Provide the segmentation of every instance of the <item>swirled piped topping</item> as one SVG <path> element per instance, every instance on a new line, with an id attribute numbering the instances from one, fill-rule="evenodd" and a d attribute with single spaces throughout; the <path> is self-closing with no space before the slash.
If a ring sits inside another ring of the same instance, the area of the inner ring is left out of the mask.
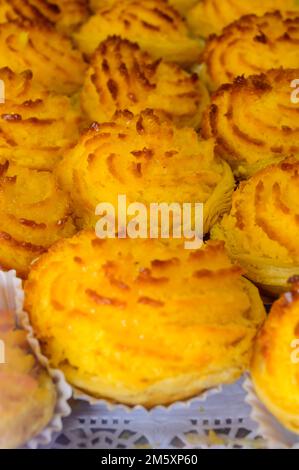
<path id="1" fill-rule="evenodd" d="M 200 81 L 197 75 L 186 72 L 176 64 L 167 62 L 163 60 L 155 60 L 147 53 L 140 50 L 138 44 L 113 36 L 102 42 L 94 54 L 86 77 L 81 97 L 82 106 L 91 120 L 101 122 L 111 119 L 116 111 L 127 109 L 136 114 L 147 108 L 155 109 L 163 112 L 179 126 L 188 125 L 198 127 L 200 123 L 204 106 L 208 103 L 209 97 L 205 87 Z"/>
<path id="2" fill-rule="evenodd" d="M 298 103 L 292 99 L 292 92 L 297 91 L 291 88 L 291 83 L 299 78 L 299 69 L 287 70 L 280 69 L 270 71 L 264 74 L 251 76 L 249 78 L 239 77 L 234 80 L 233 84 L 223 86 L 212 96 L 211 105 L 206 111 L 203 126 L 203 135 L 208 138 L 212 136 L 216 139 L 216 153 L 229 162 L 238 176 L 245 177 L 252 174 L 260 168 L 274 162 L 292 155 L 299 156 L 298 133 L 299 118 L 298 109 Z"/>
<path id="3" fill-rule="evenodd" d="M 57 26 L 58 29 L 68 32 L 73 30 L 77 26 L 87 19 L 88 13 L 88 0 L 4 0 L 0 0 L 0 22 L 4 23 L 15 20 L 23 20 L 42 21 L 49 24 Z"/>
<path id="4" fill-rule="evenodd" d="M 7 162 L 0 167 L 1 172 L 0 177 L 0 265 L 2 269 L 14 269 L 22 276 L 26 276 L 30 267 L 31 262 L 43 253 L 50 246 L 60 238 L 70 236 L 75 233 L 75 228 L 72 220 L 70 206 L 68 198 L 59 187 L 53 175 L 49 171 L 30 170 Z"/>
<path id="5" fill-rule="evenodd" d="M 297 0 L 238 0 L 197 0 L 195 6 L 188 11 L 187 18 L 188 23 L 192 31 L 198 36 L 206 38 L 212 34 L 220 34 L 223 28 L 243 15 L 247 15 L 253 12 L 257 15 L 263 15 L 267 12 L 272 12 L 278 10 L 283 13 L 293 11 L 299 11 L 299 5 Z"/>
<path id="6" fill-rule="evenodd" d="M 18 73 L 23 71 L 29 69 L 33 72 L 34 79 L 51 91 L 66 94 L 70 94 L 78 90 L 82 83 L 85 70 L 85 65 L 79 51 L 75 50 L 70 39 L 56 31 L 51 25 L 48 25 L 43 22 L 35 23 L 28 21 L 11 21 L 10 23 L 0 24 L 0 67 L 8 67 Z"/>
<path id="7" fill-rule="evenodd" d="M 81 51 L 89 55 L 96 49 L 101 42 L 111 35 L 116 35 L 134 42 L 137 41 L 142 50 L 148 51 L 156 59 L 163 58 L 177 63 L 189 65 L 199 59 L 201 48 L 198 41 L 191 38 L 185 23 L 177 11 L 170 6 L 166 0 L 143 0 L 142 2 L 135 0 L 121 0 L 111 5 L 105 6 L 97 10 L 95 14 L 83 25 L 79 32 L 74 35 Z"/>
<path id="8" fill-rule="evenodd" d="M 231 171 L 226 163 L 214 158 L 214 140 L 200 141 L 196 132 L 190 128 L 177 129 L 172 122 L 163 120 L 153 110 L 147 110 L 136 116 L 128 111 L 118 112 L 112 121 L 100 124 L 94 123 L 91 127 L 80 139 L 76 147 L 69 152 L 59 165 L 58 173 L 61 184 L 70 193 L 75 211 L 82 227 L 94 227 L 97 221 L 95 209 L 99 203 L 108 202 L 117 208 L 119 195 L 126 195 L 128 204 L 135 202 L 143 203 L 148 209 L 151 203 L 190 203 L 201 202 L 206 204 L 205 217 L 205 230 L 208 231 L 212 222 L 228 209 L 234 185 Z"/>
<path id="9" fill-rule="evenodd" d="M 1 150 L 0 163 L 9 160 L 23 166 L 35 169 L 51 169 L 59 160 L 67 149 L 76 143 L 79 136 L 80 112 L 73 104 L 69 97 L 52 93 L 36 82 L 31 71 L 27 70 L 18 74 L 7 68 L 2 68 L 0 72 L 0 78 L 4 85 L 2 92 L 4 96 L 0 106 L 0 144 Z"/>
<path id="10" fill-rule="evenodd" d="M 268 13 L 261 17 L 254 15 L 245 16 L 226 27 L 219 36 L 212 36 L 207 42 L 203 54 L 202 59 L 205 64 L 208 84 L 212 90 L 223 84 L 230 82 L 236 77 L 240 75 L 248 76 L 254 74 L 258 74 L 277 67 L 292 68 L 298 67 L 299 55 L 298 45 L 299 41 L 299 11 L 298 16 L 291 14 L 283 16 L 279 11 Z"/>

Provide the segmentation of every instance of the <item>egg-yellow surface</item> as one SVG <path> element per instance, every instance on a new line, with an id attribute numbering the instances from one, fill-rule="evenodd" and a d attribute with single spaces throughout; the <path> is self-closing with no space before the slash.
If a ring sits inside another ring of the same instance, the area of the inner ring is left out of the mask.
<path id="1" fill-rule="evenodd" d="M 75 41 L 78 45 L 80 50 L 90 56 L 101 42 L 111 35 L 117 35 L 134 42 L 138 42 L 141 49 L 147 51 L 156 59 L 163 58 L 184 65 L 191 65 L 199 59 L 202 47 L 199 41 L 192 38 L 184 21 L 178 12 L 169 5 L 166 0 L 143 0 L 142 2 L 135 0 L 120 0 L 111 5 L 105 6 L 97 10 L 95 14 L 82 26 L 79 32 L 74 34 Z"/>
<path id="2" fill-rule="evenodd" d="M 228 161 L 237 176 L 243 178 L 251 175 L 261 168 L 292 155 L 299 157 L 298 134 L 299 118 L 296 85 L 299 75 L 299 69 L 278 69 L 269 71 L 264 74 L 251 76 L 247 79 L 241 76 L 234 80 L 233 84 L 223 86 L 212 96 L 210 107 L 205 111 L 205 115 L 203 120 L 202 135 L 207 138 L 214 137 L 216 141 L 216 154 Z"/>
<path id="3" fill-rule="evenodd" d="M 92 57 L 85 80 L 81 96 L 82 107 L 91 121 L 103 122 L 111 119 L 116 111 L 127 109 L 136 114 L 147 108 L 151 108 L 163 112 L 179 126 L 189 126 L 198 128 L 201 122 L 203 110 L 209 101 L 209 95 L 206 88 L 195 73 L 189 73 L 176 64 L 167 62 L 163 60 L 159 61 L 155 60 L 147 53 L 140 50 L 138 44 L 113 36 L 101 43 Z"/>
<path id="4" fill-rule="evenodd" d="M 251 373 L 255 388 L 259 397 L 268 409 L 280 422 L 284 426 L 292 432 L 299 434 L 299 291 L 298 278 L 294 278 L 290 280 L 292 283 L 291 290 L 275 302 L 265 323 L 258 335 L 255 346 L 253 358 L 251 366 Z"/>
<path id="5" fill-rule="evenodd" d="M 204 204 L 204 228 L 205 234 L 222 214 L 229 210 L 234 184 L 232 173 L 227 163 L 214 157 L 214 140 L 200 141 L 196 132 L 190 128 L 177 129 L 172 123 L 161 118 L 153 110 L 147 110 L 136 116 L 128 111 L 118 112 L 112 121 L 99 124 L 95 123 L 80 139 L 76 147 L 67 153 L 57 169 L 58 178 L 63 188 L 70 194 L 78 225 L 82 228 L 94 228 L 98 219 L 94 212 L 99 203 L 108 203 L 118 210 L 118 195 L 126 195 L 127 204 L 141 203 L 148 209 L 152 203 Z"/>
<path id="6" fill-rule="evenodd" d="M 299 255 L 298 234 L 299 220 L 298 211 L 299 189 L 299 161 L 293 158 L 289 158 L 278 164 L 271 165 L 257 173 L 247 181 L 242 183 L 234 194 L 231 212 L 216 226 L 211 230 L 214 238 L 224 240 L 228 251 L 232 259 L 243 267 L 245 273 L 250 279 L 272 293 L 288 289 L 288 278 L 299 273 Z"/>
<path id="7" fill-rule="evenodd" d="M 191 397 L 211 387 L 237 379 L 248 366 L 251 355 L 252 342 L 265 314 L 257 289 L 242 278 L 240 269 L 231 264 L 221 242 L 210 242 L 198 251 L 185 250 L 180 240 L 128 239 L 98 239 L 92 231 L 84 231 L 73 238 L 58 243 L 33 266 L 26 287 L 26 307 L 37 336 L 53 367 L 61 368 L 72 385 L 92 395 L 131 405 L 141 404 L 149 407 Z"/>

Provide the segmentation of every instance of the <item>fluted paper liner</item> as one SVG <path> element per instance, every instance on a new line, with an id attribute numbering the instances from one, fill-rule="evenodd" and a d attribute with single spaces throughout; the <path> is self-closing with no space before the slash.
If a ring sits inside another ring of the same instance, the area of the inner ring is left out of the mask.
<path id="1" fill-rule="evenodd" d="M 70 414 L 71 410 L 68 401 L 72 394 L 71 388 L 67 383 L 62 372 L 51 368 L 47 359 L 41 352 L 38 340 L 34 337 L 34 333 L 29 321 L 28 315 L 23 311 L 24 293 L 22 286 L 22 281 L 16 277 L 16 272 L 12 271 L 6 272 L 0 271 L 0 310 L 9 310 L 15 312 L 18 325 L 26 330 L 28 334 L 27 336 L 28 342 L 41 365 L 46 368 L 56 387 L 57 399 L 53 417 L 44 430 L 27 442 L 26 446 L 35 450 L 38 446 L 47 445 L 52 441 L 53 434 L 62 430 L 62 419 Z"/>
<path id="2" fill-rule="evenodd" d="M 258 432 L 265 440 L 269 449 L 299 449 L 299 436 L 289 431 L 272 415 L 258 397 L 252 381 L 248 375 L 243 385 L 246 395 L 245 401 L 250 405 L 251 409 L 250 417 L 258 424 Z"/>

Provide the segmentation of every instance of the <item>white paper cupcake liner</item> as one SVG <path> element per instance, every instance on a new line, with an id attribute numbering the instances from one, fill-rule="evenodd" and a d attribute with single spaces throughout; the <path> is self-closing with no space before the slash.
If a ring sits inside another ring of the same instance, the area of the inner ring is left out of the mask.
<path id="1" fill-rule="evenodd" d="M 0 310 L 10 310 L 16 313 L 16 320 L 19 326 L 25 329 L 28 334 L 27 336 L 28 342 L 41 365 L 47 369 L 56 387 L 57 397 L 57 401 L 52 419 L 43 431 L 29 441 L 26 445 L 28 448 L 35 449 L 40 446 L 48 445 L 52 441 L 53 434 L 62 430 L 62 419 L 71 413 L 71 409 L 68 402 L 72 395 L 72 389 L 67 383 L 62 372 L 58 370 L 50 368 L 48 360 L 41 352 L 38 340 L 34 337 L 34 333 L 29 321 L 28 315 L 23 311 L 24 293 L 22 286 L 22 281 L 16 277 L 16 272 L 12 271 L 6 272 L 0 271 Z"/>
<path id="2" fill-rule="evenodd" d="M 252 381 L 248 375 L 243 385 L 246 392 L 246 396 L 245 401 L 251 406 L 251 412 L 250 416 L 258 425 L 258 432 L 265 440 L 269 449 L 299 449 L 299 435 L 291 432 L 284 428 L 259 399 L 257 395 Z"/>
<path id="3" fill-rule="evenodd" d="M 118 412 L 117 411 L 129 413 L 137 411 L 141 411 L 149 416 L 154 415 L 158 412 L 164 412 L 171 413 L 172 411 L 185 410 L 192 406 L 193 407 L 201 407 L 204 401 L 209 397 L 218 393 L 221 393 L 222 389 L 222 385 L 209 389 L 205 391 L 199 395 L 189 399 L 178 401 L 168 405 L 157 405 L 153 407 L 148 409 L 141 405 L 131 406 L 126 405 L 112 402 L 106 399 L 96 398 L 86 394 L 83 392 L 73 387 L 73 397 L 78 400 L 82 400 L 86 402 L 91 406 L 98 405 L 103 406 L 110 411 Z"/>

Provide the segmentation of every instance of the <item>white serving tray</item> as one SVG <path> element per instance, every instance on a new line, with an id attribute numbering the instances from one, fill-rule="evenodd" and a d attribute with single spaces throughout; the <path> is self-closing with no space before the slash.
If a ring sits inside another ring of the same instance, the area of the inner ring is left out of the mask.
<path id="1" fill-rule="evenodd" d="M 201 404 L 192 405 L 187 409 L 155 410 L 150 417 L 145 411 L 139 410 L 128 413 L 122 410 L 109 410 L 104 406 L 91 406 L 81 401 L 74 401 L 72 405 L 73 411 L 70 417 L 65 418 L 63 432 L 55 437 L 51 445 L 46 447 L 57 448 L 117 449 L 136 448 L 174 449 L 183 448 L 187 449 L 206 448 L 262 448 L 266 447 L 265 441 L 257 435 L 257 425 L 249 418 L 250 408 L 244 401 L 245 395 L 241 380 L 236 384 L 224 387 L 222 393 L 210 396 L 206 401 Z"/>

